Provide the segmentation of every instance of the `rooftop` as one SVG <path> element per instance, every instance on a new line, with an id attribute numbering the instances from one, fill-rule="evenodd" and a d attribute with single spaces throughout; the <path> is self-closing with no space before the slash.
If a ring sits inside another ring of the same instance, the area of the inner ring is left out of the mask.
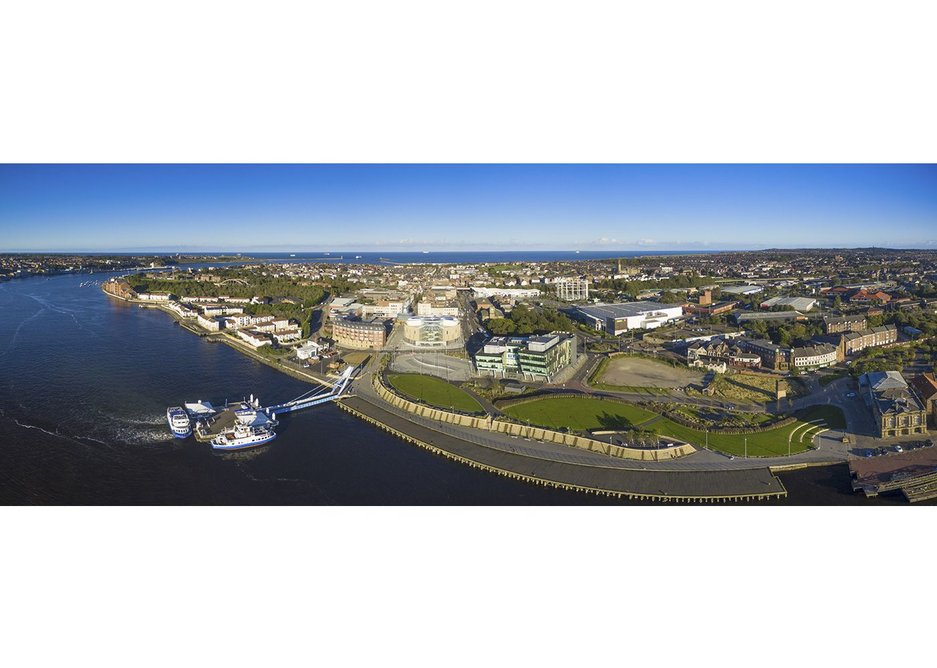
<path id="1" fill-rule="evenodd" d="M 626 303 L 606 304 L 600 304 L 589 306 L 583 306 L 577 307 L 579 311 L 591 316 L 599 319 L 632 317 L 655 312 L 665 309 L 682 309 L 681 305 L 669 304 L 663 304 L 656 302 L 624 302 Z"/>

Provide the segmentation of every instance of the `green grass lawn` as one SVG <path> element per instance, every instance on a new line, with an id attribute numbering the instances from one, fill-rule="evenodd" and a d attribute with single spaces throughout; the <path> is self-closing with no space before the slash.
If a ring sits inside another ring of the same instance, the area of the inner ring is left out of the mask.
<path id="1" fill-rule="evenodd" d="M 509 407 L 502 412 L 519 421 L 554 429 L 566 428 L 578 431 L 602 429 L 623 429 L 632 427 L 657 417 L 657 413 L 632 405 L 602 399 L 579 397 L 556 397 L 535 400 Z M 710 432 L 708 438 L 708 448 L 739 456 L 746 454 L 750 457 L 787 456 L 790 440 L 790 454 L 804 452 L 812 442 L 811 436 L 825 426 L 809 424 L 815 420 L 823 420 L 828 428 L 839 429 L 846 425 L 840 408 L 829 406 L 815 406 L 798 413 L 796 422 L 786 426 L 757 433 L 745 434 L 725 434 Z M 701 446 L 706 445 L 706 435 L 704 431 L 683 426 L 664 417 L 646 427 L 656 433 Z"/>
<path id="2" fill-rule="evenodd" d="M 812 440 L 810 436 L 825 426 L 808 424 L 815 420 L 824 420 L 827 427 L 835 429 L 842 428 L 845 424 L 844 418 L 840 409 L 832 406 L 815 406 L 798 413 L 796 422 L 786 426 L 757 433 L 745 434 L 724 434 L 709 432 L 708 445 L 712 449 L 739 456 L 746 454 L 746 439 L 747 441 L 747 456 L 754 457 L 786 456 L 789 452 L 795 454 L 807 450 Z M 706 432 L 685 427 L 665 419 L 653 424 L 651 428 L 660 435 L 666 435 L 698 445 L 706 445 Z"/>
<path id="3" fill-rule="evenodd" d="M 390 383 L 397 391 L 411 399 L 444 409 L 450 409 L 470 413 L 483 413 L 484 409 L 475 398 L 460 388 L 436 377 L 417 374 L 390 374 L 388 378 Z"/>
<path id="4" fill-rule="evenodd" d="M 519 421 L 554 429 L 567 428 L 574 430 L 614 429 L 628 428 L 654 418 L 657 414 L 636 406 L 607 400 L 582 397 L 549 397 L 511 406 L 503 411 L 507 415 Z"/>

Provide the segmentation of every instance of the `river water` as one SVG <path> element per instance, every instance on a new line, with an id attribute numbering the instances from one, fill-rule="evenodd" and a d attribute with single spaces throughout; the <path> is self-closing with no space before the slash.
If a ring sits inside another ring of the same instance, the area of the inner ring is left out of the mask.
<path id="1" fill-rule="evenodd" d="M 208 445 L 172 439 L 166 424 L 165 408 L 185 401 L 239 399 L 253 393 L 266 404 L 289 399 L 309 389 L 307 385 L 248 358 L 221 343 L 211 343 L 179 327 L 167 314 L 110 299 L 92 281 L 100 276 L 65 275 L 0 282 L 0 504 L 471 504 L 603 504 L 624 502 L 533 486 L 465 467 L 405 443 L 329 405 L 283 417 L 275 442 L 245 453 L 216 454 Z M 824 469 L 784 476 L 794 503 L 869 503 L 850 494 L 844 472 Z"/>

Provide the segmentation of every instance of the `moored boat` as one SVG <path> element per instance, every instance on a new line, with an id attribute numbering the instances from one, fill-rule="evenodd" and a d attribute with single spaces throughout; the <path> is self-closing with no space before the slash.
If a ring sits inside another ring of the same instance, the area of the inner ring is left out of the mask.
<path id="1" fill-rule="evenodd" d="M 270 426 L 254 427 L 238 424 L 230 431 L 221 434 L 210 442 L 214 450 L 240 450 L 259 446 L 275 439 L 276 435 Z"/>

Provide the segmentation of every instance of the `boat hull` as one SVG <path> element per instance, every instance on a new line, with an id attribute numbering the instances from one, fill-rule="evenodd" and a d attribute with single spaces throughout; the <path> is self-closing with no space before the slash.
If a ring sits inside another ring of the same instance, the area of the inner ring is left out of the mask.
<path id="1" fill-rule="evenodd" d="M 272 434 L 262 439 L 245 443 L 217 444 L 213 440 L 211 444 L 213 449 L 219 451 L 230 451 L 245 450 L 263 445 L 275 439 L 277 434 Z"/>

